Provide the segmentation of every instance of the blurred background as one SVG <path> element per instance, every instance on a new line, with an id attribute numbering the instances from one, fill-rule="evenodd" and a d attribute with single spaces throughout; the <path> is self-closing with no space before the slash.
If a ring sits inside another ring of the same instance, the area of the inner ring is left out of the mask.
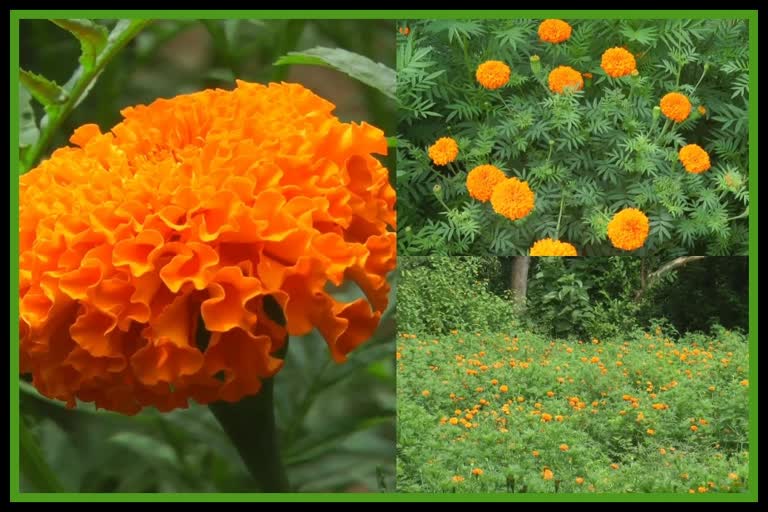
<path id="1" fill-rule="evenodd" d="M 346 49 L 393 68 L 395 57 L 395 24 L 385 20 L 241 20 L 161 20 L 151 23 L 109 64 L 87 97 L 66 120 L 43 156 L 66 143 L 75 127 L 95 122 L 105 131 L 119 121 L 121 108 L 212 87 L 233 88 L 235 78 L 255 82 L 284 81 L 299 82 L 337 105 L 336 115 L 345 121 L 367 121 L 394 136 L 396 104 L 380 92 L 334 70 L 317 66 L 272 66 L 284 54 L 320 46 Z M 43 397 L 27 382 L 21 380 L 21 491 L 114 492 L 248 492 L 257 490 L 237 452 L 207 408 L 191 404 L 189 409 L 162 414 L 151 408 L 132 418 L 97 410 L 85 403 L 73 411 Z M 292 486 L 299 492 L 371 492 L 394 491 L 395 432 L 394 293 L 375 337 L 353 353 L 347 363 L 338 366 L 330 358 L 325 342 L 317 334 L 291 339 L 285 367 L 276 377 L 275 392 L 277 422 L 282 438 L 282 452 Z M 77 67 L 80 45 L 70 34 L 47 20 L 20 20 L 20 66 L 64 85 Z M 394 154 L 383 159 L 394 174 Z M 43 109 L 33 101 L 37 120 L 43 117 Z M 339 289 L 338 294 L 354 294 L 354 290 Z M 115 21 L 98 21 L 111 28 Z"/>

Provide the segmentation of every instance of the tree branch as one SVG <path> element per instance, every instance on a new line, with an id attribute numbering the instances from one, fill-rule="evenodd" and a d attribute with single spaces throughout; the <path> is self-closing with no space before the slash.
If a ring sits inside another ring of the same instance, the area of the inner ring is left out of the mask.
<path id="1" fill-rule="evenodd" d="M 637 293 L 635 299 L 638 300 L 643 296 L 645 292 L 653 286 L 663 275 L 686 265 L 691 262 L 703 259 L 706 257 L 704 256 L 685 256 L 676 258 L 664 264 L 657 270 L 648 274 L 647 278 L 643 280 L 641 288 Z"/>

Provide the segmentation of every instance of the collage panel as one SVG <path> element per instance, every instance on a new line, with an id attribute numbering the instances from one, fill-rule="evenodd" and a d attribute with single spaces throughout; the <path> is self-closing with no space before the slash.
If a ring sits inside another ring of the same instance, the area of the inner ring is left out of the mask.
<path id="1" fill-rule="evenodd" d="M 12 364 L 12 453 L 18 454 L 15 480 L 12 454 L 11 494 L 30 501 L 54 492 L 63 499 L 131 500 L 190 496 L 192 501 L 236 494 L 257 501 L 260 493 L 381 493 L 395 490 L 395 300 L 393 283 L 396 260 L 394 156 L 387 146 L 395 133 L 395 23 L 390 20 L 259 19 L 238 13 L 216 20 L 190 10 L 176 19 L 158 19 L 149 11 L 127 19 L 38 19 L 18 19 L 18 79 L 13 75 L 12 127 L 19 125 L 18 243 L 12 217 L 12 297 L 19 296 L 10 325 L 19 327 Z"/>
<path id="2" fill-rule="evenodd" d="M 514 500 L 530 493 L 545 501 L 547 494 L 583 493 L 595 498 L 607 493 L 620 502 L 640 493 L 697 495 L 700 499 L 722 493 L 744 493 L 750 490 L 749 404 L 750 392 L 748 262 L 746 257 L 682 257 L 670 260 L 621 256 L 582 258 L 467 256 L 403 256 L 399 262 L 397 365 L 398 443 L 397 490 L 407 493 L 497 493 Z"/>
<path id="3" fill-rule="evenodd" d="M 749 161 L 749 34 L 746 19 L 611 19 L 426 19 L 402 21 L 398 39 L 398 94 L 400 102 L 398 133 L 398 250 L 401 255 L 661 256 L 669 258 L 686 255 L 746 255 L 748 251 Z"/>

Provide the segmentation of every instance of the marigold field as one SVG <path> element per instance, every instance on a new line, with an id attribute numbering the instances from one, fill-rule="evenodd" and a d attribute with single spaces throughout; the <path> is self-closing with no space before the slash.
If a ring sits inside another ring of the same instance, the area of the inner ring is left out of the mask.
<path id="1" fill-rule="evenodd" d="M 658 329 L 611 340 L 555 340 L 524 332 L 497 335 L 453 331 L 447 337 L 401 333 L 398 340 L 398 491 L 411 492 L 601 493 L 606 492 L 743 493 L 748 487 L 748 360 L 746 336 L 717 327 L 713 335 L 685 334 L 674 340 Z"/>

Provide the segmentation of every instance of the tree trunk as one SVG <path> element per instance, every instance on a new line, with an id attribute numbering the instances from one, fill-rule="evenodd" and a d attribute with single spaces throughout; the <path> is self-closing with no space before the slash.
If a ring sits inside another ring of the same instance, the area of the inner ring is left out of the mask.
<path id="1" fill-rule="evenodd" d="M 666 273 L 677 269 L 686 265 L 691 262 L 706 258 L 703 256 L 686 256 L 676 258 L 664 264 L 657 270 L 646 275 L 645 265 L 643 265 L 641 280 L 641 289 L 637 291 L 635 300 L 639 300 L 655 283 L 660 277 Z"/>
<path id="2" fill-rule="evenodd" d="M 527 290 L 528 275 L 530 264 L 530 256 L 518 256 L 513 258 L 512 265 L 512 269 L 510 285 L 515 302 L 519 305 L 524 305 L 526 300 Z"/>

